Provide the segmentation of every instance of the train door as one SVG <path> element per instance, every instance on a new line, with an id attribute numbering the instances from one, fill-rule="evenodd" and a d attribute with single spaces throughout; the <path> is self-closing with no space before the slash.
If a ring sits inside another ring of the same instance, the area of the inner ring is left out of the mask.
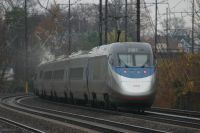
<path id="1" fill-rule="evenodd" d="M 43 71 L 39 69 L 38 68 L 36 75 L 35 73 L 34 82 L 34 90 L 36 95 L 39 95 L 39 91 L 40 91 L 42 87 L 41 88 L 42 84 L 41 86 L 42 81 L 41 83 L 42 79 L 42 73 Z"/>
<path id="2" fill-rule="evenodd" d="M 65 78 L 64 83 L 65 81 L 64 86 L 64 94 L 65 98 L 68 98 L 69 96 L 69 69 L 68 64 L 64 66 L 68 66 L 65 68 L 65 76 L 64 80 Z"/>
<path id="3" fill-rule="evenodd" d="M 98 100 L 103 101 L 104 99 L 104 94 L 108 91 L 106 83 L 107 79 L 107 57 L 105 56 L 100 56 L 98 57 L 90 58 L 89 61 L 88 70 L 89 68 L 88 87 L 89 89 L 91 94 L 91 98 L 96 98 Z"/>
<path id="4" fill-rule="evenodd" d="M 53 71 L 48 68 L 48 69 L 45 70 L 44 75 L 44 85 L 43 94 L 44 96 L 48 96 L 49 95 L 49 91 L 51 87 L 52 77 Z"/>
<path id="5" fill-rule="evenodd" d="M 89 86 L 89 80 L 90 76 L 88 75 L 90 75 L 89 66 L 89 59 L 87 60 L 86 73 L 86 84 L 87 90 L 85 94 L 86 94 L 85 100 L 86 98 L 88 101 L 92 99 L 91 98 Z"/>
<path id="6" fill-rule="evenodd" d="M 45 66 L 41 66 L 38 71 L 39 71 L 39 76 L 38 81 L 37 85 L 38 83 L 38 94 L 41 95 L 42 95 L 42 93 L 45 88 L 45 83 L 44 76 L 45 70 Z"/>
<path id="7" fill-rule="evenodd" d="M 87 88 L 87 79 L 86 75 L 87 67 L 87 61 L 88 59 L 84 58 L 86 59 L 75 59 L 70 61 L 69 74 L 69 81 L 70 97 L 72 99 L 82 99 L 82 101 L 85 97 L 84 96 L 87 92 L 88 91 Z"/>

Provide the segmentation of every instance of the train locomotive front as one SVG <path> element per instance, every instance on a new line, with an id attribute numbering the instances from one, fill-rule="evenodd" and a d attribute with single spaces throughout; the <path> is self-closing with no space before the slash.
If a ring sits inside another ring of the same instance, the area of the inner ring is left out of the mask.
<path id="1" fill-rule="evenodd" d="M 112 91 L 112 95 L 114 100 L 119 104 L 124 106 L 135 107 L 139 107 L 150 108 L 153 103 L 153 102 L 155 95 L 156 90 L 155 87 L 156 78 L 155 77 L 156 75 L 154 59 L 153 53 L 151 47 L 148 43 L 120 43 L 120 44 L 112 48 L 110 52 L 108 64 L 109 68 L 109 73 L 111 81 L 110 82 L 110 87 Z"/>

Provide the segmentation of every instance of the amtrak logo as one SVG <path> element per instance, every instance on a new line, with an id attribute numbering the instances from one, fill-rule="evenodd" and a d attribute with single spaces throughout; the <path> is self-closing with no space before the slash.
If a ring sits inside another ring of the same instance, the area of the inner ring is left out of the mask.
<path id="1" fill-rule="evenodd" d="M 133 85 L 133 87 L 138 88 L 141 86 L 139 85 Z"/>

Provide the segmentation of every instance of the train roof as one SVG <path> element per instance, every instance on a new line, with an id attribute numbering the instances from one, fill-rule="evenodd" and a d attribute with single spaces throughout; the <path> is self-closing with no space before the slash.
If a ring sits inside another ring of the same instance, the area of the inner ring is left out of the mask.
<path id="1" fill-rule="evenodd" d="M 72 54 L 67 57 L 65 56 L 61 56 L 54 60 L 49 61 L 41 63 L 41 64 L 38 65 L 40 66 L 45 64 L 49 64 L 59 62 L 75 59 L 82 58 L 86 58 L 100 56 L 108 56 L 110 52 L 113 48 L 119 48 L 123 46 L 124 44 L 131 45 L 139 47 L 144 47 L 142 48 L 147 47 L 145 48 L 150 47 L 151 47 L 150 44 L 142 42 L 116 42 L 118 43 L 113 43 L 105 45 L 95 47 L 89 51 L 83 51 L 81 50 L 77 52 L 72 53 Z"/>

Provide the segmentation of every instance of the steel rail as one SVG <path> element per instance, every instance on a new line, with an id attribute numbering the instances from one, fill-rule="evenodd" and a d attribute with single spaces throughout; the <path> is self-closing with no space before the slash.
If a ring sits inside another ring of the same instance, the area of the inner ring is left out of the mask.
<path id="1" fill-rule="evenodd" d="M 16 127 L 29 132 L 34 133 L 46 133 L 42 131 L 35 128 L 33 128 L 24 124 L 11 120 L 3 117 L 0 117 L 0 121 L 1 121 L 8 124 Z"/>
<path id="2" fill-rule="evenodd" d="M 166 123 L 171 124 L 187 127 L 189 127 L 199 129 L 200 125 L 200 119 L 196 118 L 181 116 L 169 114 L 159 113 L 149 111 L 145 111 L 147 112 L 143 114 L 142 115 L 137 113 L 130 113 L 130 111 L 123 111 L 125 110 L 117 111 L 107 110 L 88 107 L 82 106 L 78 106 L 69 104 L 65 104 L 56 102 L 52 102 L 47 100 L 44 100 L 50 103 L 56 103 L 56 105 L 72 107 L 76 108 L 89 110 L 92 111 L 102 112 L 112 114 L 124 115 L 124 116 L 137 118 L 142 119 L 153 121 Z"/>
<path id="3" fill-rule="evenodd" d="M 192 117 L 200 118 L 200 112 L 196 111 L 183 110 L 177 109 L 163 108 L 155 107 L 153 107 L 149 110 L 155 112 L 166 113 L 180 115 Z"/>
<path id="4" fill-rule="evenodd" d="M 16 103 L 18 106 L 14 106 L 3 103 L 4 105 L 14 109 L 22 111 L 44 117 L 56 120 L 63 122 L 72 124 L 87 128 L 92 129 L 103 132 L 112 132 L 116 133 L 129 132 L 142 132 L 147 133 L 151 132 L 152 133 L 166 133 L 166 131 L 157 130 L 143 127 L 139 126 L 131 125 L 123 123 L 97 118 L 81 115 L 70 113 L 59 111 L 42 108 L 32 106 L 19 103 L 19 99 L 20 100 L 19 98 Z M 21 106 L 20 108 L 18 107 Z"/>

